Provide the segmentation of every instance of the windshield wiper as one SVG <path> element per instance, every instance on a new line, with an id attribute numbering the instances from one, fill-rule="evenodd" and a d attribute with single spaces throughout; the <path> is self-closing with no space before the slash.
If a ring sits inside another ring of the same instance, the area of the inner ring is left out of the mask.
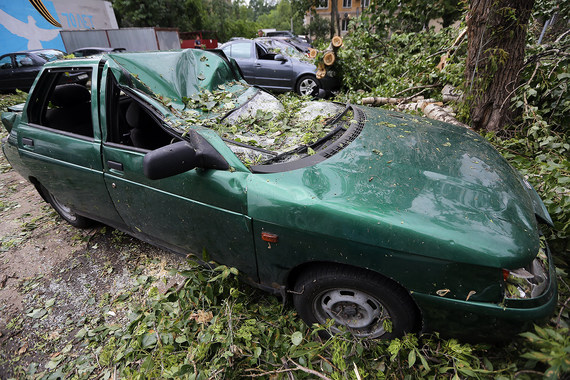
<path id="1" fill-rule="evenodd" d="M 233 140 L 221 137 L 223 138 L 221 139 L 225 142 L 233 144 L 241 147 L 250 149 L 258 151 L 276 157 L 278 154 L 275 152 L 264 149 L 259 147 L 253 146 L 243 143 Z"/>
<path id="2" fill-rule="evenodd" d="M 321 144 L 337 134 L 341 130 L 345 131 L 348 129 L 341 123 L 324 136 L 308 146 L 308 147 L 312 148 Z M 325 125 L 333 125 L 337 123 L 351 108 L 350 102 L 347 102 L 344 110 L 328 121 Z"/>

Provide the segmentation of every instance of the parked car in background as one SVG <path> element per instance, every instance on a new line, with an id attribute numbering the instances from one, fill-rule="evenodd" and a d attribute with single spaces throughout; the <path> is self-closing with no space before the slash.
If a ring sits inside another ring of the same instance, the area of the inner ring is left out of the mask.
<path id="1" fill-rule="evenodd" d="M 253 40 L 242 39 L 240 40 L 230 41 L 220 46 L 226 55 L 234 59 L 242 71 L 247 82 L 274 91 L 294 91 L 301 95 L 325 96 L 326 94 L 336 90 L 340 87 L 340 81 L 329 71 L 323 79 L 316 79 L 316 67 L 306 56 L 302 59 L 287 55 L 282 51 L 277 53 L 268 46 L 261 42 Z"/>
<path id="2" fill-rule="evenodd" d="M 286 109 L 274 96 L 243 81 L 232 61 L 208 51 L 190 49 L 175 51 L 113 54 L 109 56 L 57 61 L 44 66 L 22 110 L 1 114 L 8 133 L 1 148 L 13 168 L 31 183 L 62 217 L 76 227 L 87 227 L 94 219 L 161 247 L 185 255 L 189 253 L 238 269 L 243 279 L 267 291 L 289 298 L 307 325 L 332 321 L 331 333 L 347 330 L 360 338 L 392 338 L 411 331 L 440 331 L 443 335 L 488 341 L 508 338 L 550 316 L 557 303 L 556 272 L 549 249 L 540 235 L 539 224 L 553 224 L 545 206 L 531 185 L 479 134 L 461 127 L 398 112 L 329 102 L 297 102 Z M 65 83 L 69 71 L 93 77 L 83 85 Z"/>
<path id="3" fill-rule="evenodd" d="M 88 57 L 101 54 L 110 53 L 114 53 L 125 52 L 127 49 L 123 48 L 99 47 L 86 47 L 78 49 L 71 52 L 75 57 Z"/>
<path id="4" fill-rule="evenodd" d="M 0 56 L 0 91 L 12 91 L 16 89 L 24 91 L 28 91 L 31 87 L 38 73 L 44 64 L 64 57 L 65 53 L 59 50 L 53 49 L 39 49 L 35 50 L 30 50 L 11 53 Z"/>

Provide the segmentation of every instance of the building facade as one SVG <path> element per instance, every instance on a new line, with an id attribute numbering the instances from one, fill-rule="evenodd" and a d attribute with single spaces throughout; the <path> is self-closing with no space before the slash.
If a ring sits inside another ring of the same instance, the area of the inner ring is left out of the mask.
<path id="1" fill-rule="evenodd" d="M 319 0 L 318 6 L 314 8 L 314 9 L 319 17 L 330 20 L 331 18 L 331 12 L 333 5 L 332 1 L 336 1 L 337 18 L 339 19 L 340 35 L 344 35 L 347 33 L 349 21 L 353 18 L 358 17 L 370 4 L 370 0 Z M 312 16 L 310 11 L 305 16 L 304 22 L 306 26 L 311 22 Z"/>
<path id="2" fill-rule="evenodd" d="M 102 0 L 0 0 L 0 37 L 2 41 L 0 45 L 0 54 L 23 50 L 49 48 L 66 50 L 59 31 L 69 30 L 117 29 L 118 25 L 110 2 Z"/>

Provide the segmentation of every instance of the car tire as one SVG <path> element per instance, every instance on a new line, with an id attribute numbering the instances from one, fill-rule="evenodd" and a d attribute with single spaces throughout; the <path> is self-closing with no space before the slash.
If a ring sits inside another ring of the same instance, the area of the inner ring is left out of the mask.
<path id="1" fill-rule="evenodd" d="M 309 325 L 316 323 L 324 325 L 328 319 L 334 321 L 329 332 L 335 334 L 341 332 L 340 325 L 357 337 L 368 339 L 380 338 L 385 339 L 390 339 L 401 336 L 416 329 L 419 314 L 417 307 L 406 290 L 394 282 L 377 274 L 367 271 L 339 265 L 326 265 L 313 270 L 302 273 L 296 281 L 293 298 L 294 305 L 301 318 Z M 322 332 L 321 336 L 325 338 L 329 336 L 328 332 Z M 387 324 L 383 321 L 388 319 L 391 323 Z"/>
<path id="2" fill-rule="evenodd" d="M 45 198 L 51 205 L 58 214 L 67 222 L 71 225 L 77 228 L 87 228 L 93 225 L 94 221 L 88 218 L 79 215 L 74 212 L 73 209 L 60 201 L 51 193 L 44 187 L 42 185 L 41 189 Z"/>
<path id="3" fill-rule="evenodd" d="M 297 94 L 304 96 L 305 95 L 314 96 L 318 95 L 319 90 L 320 86 L 319 82 L 314 75 L 303 75 L 298 79 L 295 90 Z"/>

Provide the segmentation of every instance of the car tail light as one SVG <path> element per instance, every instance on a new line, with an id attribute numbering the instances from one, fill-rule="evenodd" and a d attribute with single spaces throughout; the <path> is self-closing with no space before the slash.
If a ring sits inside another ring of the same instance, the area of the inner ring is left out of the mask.
<path id="1" fill-rule="evenodd" d="M 548 267 L 548 257 L 542 247 L 537 256 L 532 263 L 523 268 L 512 270 L 503 269 L 503 276 L 505 283 L 505 298 L 524 299 L 539 297 L 547 289 L 549 282 Z"/>

